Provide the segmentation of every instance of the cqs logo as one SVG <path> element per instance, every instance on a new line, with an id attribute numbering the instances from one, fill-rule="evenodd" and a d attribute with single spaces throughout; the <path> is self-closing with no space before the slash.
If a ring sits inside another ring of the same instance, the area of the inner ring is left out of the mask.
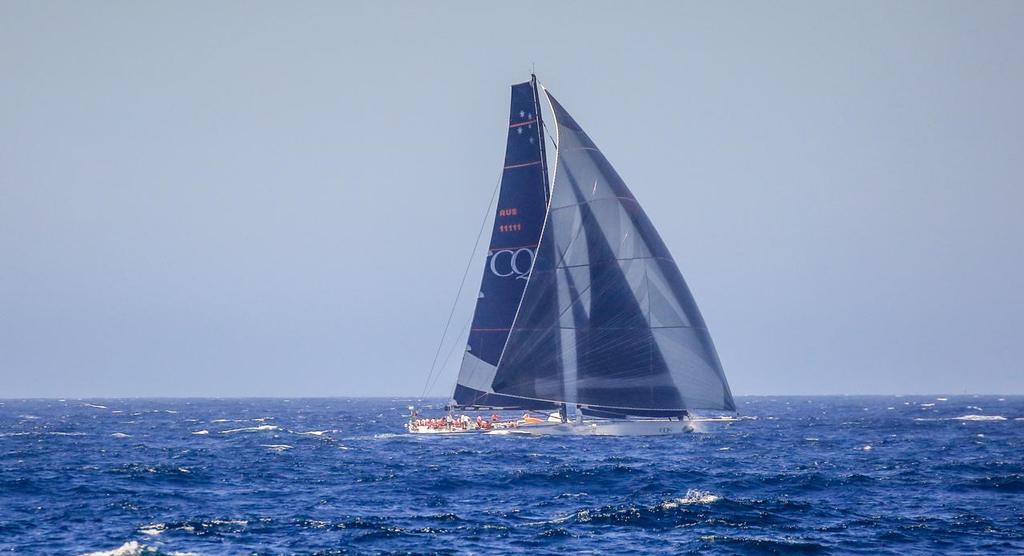
<path id="1" fill-rule="evenodd" d="M 527 248 L 520 248 L 516 249 L 507 249 L 496 251 L 490 255 L 489 268 L 494 275 L 504 278 L 513 276 L 517 279 L 527 280 L 534 263 L 535 253 L 533 249 Z"/>

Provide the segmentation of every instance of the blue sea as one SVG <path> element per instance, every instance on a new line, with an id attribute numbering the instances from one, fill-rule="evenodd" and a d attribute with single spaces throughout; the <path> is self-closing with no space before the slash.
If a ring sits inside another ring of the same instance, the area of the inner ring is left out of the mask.
<path id="1" fill-rule="evenodd" d="M 471 435 L 441 437 L 403 434 L 407 399 L 216 399 L 0 400 L 0 552 L 23 554 L 229 554 L 466 553 L 825 553 L 901 554 L 914 553 L 1024 553 L 1024 397 L 910 396 L 906 397 L 740 397 L 738 421 L 705 425 L 701 432 L 671 437 L 598 438 Z"/>

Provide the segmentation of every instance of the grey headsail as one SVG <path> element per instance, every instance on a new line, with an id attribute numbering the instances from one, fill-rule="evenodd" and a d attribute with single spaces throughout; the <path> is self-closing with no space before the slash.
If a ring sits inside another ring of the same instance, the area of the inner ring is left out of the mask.
<path id="1" fill-rule="evenodd" d="M 590 410 L 611 415 L 676 415 L 691 409 L 735 411 L 735 404 L 707 327 L 673 258 L 625 183 L 573 118 L 547 93 L 557 125 L 557 162 L 549 209 L 529 282 L 492 383 L 492 391 L 507 396 L 581 404 Z"/>
<path id="2" fill-rule="evenodd" d="M 490 244 L 466 349 L 453 396 L 457 405 L 463 407 L 543 408 L 554 407 L 552 403 L 529 399 L 519 399 L 495 394 L 491 386 L 495 372 L 533 265 L 547 206 L 549 192 L 541 117 L 539 107 L 539 94 L 535 78 L 530 81 L 512 86 L 510 117 L 504 167 Z"/>

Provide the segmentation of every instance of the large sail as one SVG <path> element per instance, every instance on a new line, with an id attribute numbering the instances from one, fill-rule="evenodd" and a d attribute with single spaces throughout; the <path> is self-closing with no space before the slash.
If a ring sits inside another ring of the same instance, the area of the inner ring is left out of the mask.
<path id="1" fill-rule="evenodd" d="M 544 220 L 549 193 L 542 127 L 536 79 L 512 86 L 510 117 L 504 167 L 490 244 L 467 345 L 454 392 L 455 403 L 463 407 L 551 408 L 551 403 L 519 399 L 494 394 L 492 387 L 496 367 L 500 358 L 532 268 Z"/>
<path id="2" fill-rule="evenodd" d="M 557 127 L 557 159 L 551 203 L 531 277 L 493 382 L 493 391 L 510 396 L 580 404 L 596 415 L 677 415 L 689 409 L 735 410 L 734 401 L 708 330 L 675 261 L 625 183 L 579 125 L 548 92 Z"/>

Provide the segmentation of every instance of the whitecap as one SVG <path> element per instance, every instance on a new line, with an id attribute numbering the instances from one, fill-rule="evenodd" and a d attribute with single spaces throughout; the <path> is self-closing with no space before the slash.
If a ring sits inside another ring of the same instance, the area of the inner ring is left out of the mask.
<path id="1" fill-rule="evenodd" d="M 320 431 L 294 431 L 297 433 L 295 434 L 306 435 L 321 436 L 327 433 L 333 431 L 327 430 L 322 430 Z"/>
<path id="2" fill-rule="evenodd" d="M 87 434 L 83 432 L 69 432 L 56 431 L 47 433 L 56 436 L 84 436 Z"/>
<path id="3" fill-rule="evenodd" d="M 208 435 L 209 433 L 209 431 L 204 429 L 204 430 L 195 431 L 190 434 L 197 435 Z"/>
<path id="4" fill-rule="evenodd" d="M 136 541 L 130 541 L 115 549 L 103 551 L 96 551 L 82 554 L 82 556 L 138 556 L 142 555 L 145 548 Z"/>
<path id="5" fill-rule="evenodd" d="M 179 467 L 178 470 L 181 473 L 186 474 L 190 474 L 191 472 L 190 470 L 184 467 Z"/>
<path id="6" fill-rule="evenodd" d="M 862 447 L 861 450 L 866 451 L 870 451 L 874 448 L 870 445 L 866 445 Z"/>
<path id="7" fill-rule="evenodd" d="M 920 407 L 933 407 L 936 405 L 933 403 L 924 403 L 920 404 Z"/>
<path id="8" fill-rule="evenodd" d="M 233 525 L 244 526 L 248 525 L 248 520 L 228 520 L 214 519 L 209 522 L 209 524 L 214 525 Z"/>
<path id="9" fill-rule="evenodd" d="M 664 502 L 659 506 L 663 509 L 673 509 L 682 505 L 705 504 L 710 504 L 720 500 L 721 497 L 707 491 L 693 489 L 689 489 L 684 497 L 678 498 Z"/>
<path id="10" fill-rule="evenodd" d="M 280 453 L 293 448 L 292 446 L 284 444 L 272 444 L 270 445 L 261 445 L 261 446 L 269 449 L 276 452 Z"/>
<path id="11" fill-rule="evenodd" d="M 111 437 L 118 438 L 129 438 L 131 435 L 125 433 L 119 432 L 115 432 L 110 435 Z"/>
<path id="12" fill-rule="evenodd" d="M 86 407 L 89 407 L 99 409 L 108 409 L 108 407 L 103 405 L 94 404 L 88 403 L 83 403 L 82 405 Z"/>
<path id="13" fill-rule="evenodd" d="M 965 421 L 1004 421 L 1007 419 L 1005 417 L 997 415 L 980 415 L 972 414 L 953 418 L 954 420 Z"/>
<path id="14" fill-rule="evenodd" d="M 948 401 L 948 398 L 943 397 L 939 397 L 935 399 L 938 401 L 942 401 L 943 402 Z"/>
<path id="15" fill-rule="evenodd" d="M 255 427 L 246 427 L 222 431 L 222 434 L 242 433 L 243 432 L 247 433 L 251 432 L 274 431 L 279 429 L 279 427 L 274 425 L 262 425 Z"/>
<path id="16" fill-rule="evenodd" d="M 719 448 L 718 451 L 730 451 L 731 449 L 731 447 L 721 447 L 723 448 Z"/>
<path id="17" fill-rule="evenodd" d="M 163 523 L 157 523 L 141 526 L 137 530 L 139 533 L 150 536 L 155 536 L 159 535 L 165 531 L 166 527 Z"/>
<path id="18" fill-rule="evenodd" d="M 815 437 L 805 437 L 804 440 L 807 441 L 815 442 L 819 441 L 819 438 Z"/>
<path id="19" fill-rule="evenodd" d="M 228 422 L 231 420 L 227 419 L 214 419 L 216 420 L 212 420 L 211 423 L 221 423 Z"/>

